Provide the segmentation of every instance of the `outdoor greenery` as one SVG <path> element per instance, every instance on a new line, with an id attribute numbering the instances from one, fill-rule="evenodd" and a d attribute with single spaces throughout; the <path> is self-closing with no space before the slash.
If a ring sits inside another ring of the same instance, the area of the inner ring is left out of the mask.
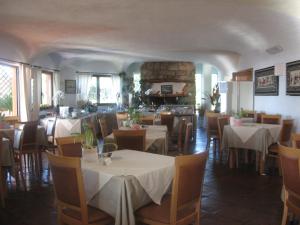
<path id="1" fill-rule="evenodd" d="M 13 103 L 12 98 L 12 93 L 8 94 L 4 96 L 1 98 L 0 99 L 0 109 L 4 110 L 3 111 L 5 110 L 12 111 L 12 107 Z"/>

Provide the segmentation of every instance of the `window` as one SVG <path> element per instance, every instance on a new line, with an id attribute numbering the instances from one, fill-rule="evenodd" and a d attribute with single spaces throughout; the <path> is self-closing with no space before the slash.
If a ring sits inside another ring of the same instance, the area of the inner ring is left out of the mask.
<path id="1" fill-rule="evenodd" d="M 51 72 L 42 71 L 41 92 L 41 105 L 47 105 L 51 106 L 52 105 L 53 89 L 53 73 Z"/>
<path id="2" fill-rule="evenodd" d="M 204 99 L 201 99 L 206 97 L 203 94 L 203 78 L 202 74 L 197 74 L 195 75 L 196 91 L 196 104 L 199 105 L 197 104 L 201 105 L 203 101 L 202 100 Z"/>
<path id="3" fill-rule="evenodd" d="M 3 113 L 7 116 L 17 116 L 18 108 L 17 110 L 18 104 L 18 100 L 17 95 L 18 97 L 17 88 L 17 76 L 18 68 L 15 66 L 8 65 L 4 64 L 0 64 L 0 91 L 1 89 L 0 96 L 0 111 Z"/>
<path id="4" fill-rule="evenodd" d="M 114 82 L 113 76 L 107 76 L 93 76 L 89 81 L 88 90 L 88 98 L 91 103 L 116 103 L 117 101 L 117 94 L 119 91 L 119 80 L 116 79 Z"/>

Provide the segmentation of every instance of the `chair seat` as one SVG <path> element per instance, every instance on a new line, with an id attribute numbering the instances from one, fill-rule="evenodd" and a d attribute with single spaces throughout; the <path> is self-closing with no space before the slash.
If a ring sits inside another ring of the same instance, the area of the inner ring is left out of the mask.
<path id="1" fill-rule="evenodd" d="M 109 220 L 111 220 L 112 222 L 113 218 L 111 216 L 101 210 L 95 208 L 90 206 L 88 206 L 88 222 L 90 223 L 94 223 L 98 221 Z M 71 217 L 78 220 L 81 220 L 81 215 L 78 211 L 67 208 L 65 209 L 63 209 L 62 212 L 65 215 Z"/>
<path id="2" fill-rule="evenodd" d="M 152 203 L 139 209 L 136 213 L 136 216 L 145 219 L 162 223 L 169 224 L 170 222 L 170 213 L 171 199 L 171 195 L 168 195 L 162 199 L 161 205 L 158 205 L 154 203 Z M 188 209 L 180 210 L 177 214 L 177 221 L 178 221 L 184 218 L 189 215 L 191 215 L 195 212 L 195 208 L 186 208 Z"/>

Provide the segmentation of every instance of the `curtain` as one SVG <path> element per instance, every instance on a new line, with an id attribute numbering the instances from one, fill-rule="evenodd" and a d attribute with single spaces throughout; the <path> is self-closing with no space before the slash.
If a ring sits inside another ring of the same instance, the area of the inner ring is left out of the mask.
<path id="1" fill-rule="evenodd" d="M 23 121 L 29 121 L 30 119 L 31 96 L 31 72 L 31 66 L 23 64 L 21 64 L 20 69 L 20 120 Z"/>
<path id="2" fill-rule="evenodd" d="M 118 105 L 121 104 L 121 84 L 120 77 L 117 75 L 113 75 L 112 78 L 112 82 L 113 86 L 112 90 L 113 98 Z"/>
<path id="3" fill-rule="evenodd" d="M 78 74 L 78 88 L 77 101 L 80 100 L 88 100 L 88 96 L 90 88 L 91 81 L 93 76 L 89 75 L 80 74 L 79 76 Z"/>
<path id="4" fill-rule="evenodd" d="M 59 91 L 60 89 L 60 77 L 61 77 L 59 72 L 55 71 L 53 73 L 53 96 L 55 96 L 58 90 Z M 58 98 L 53 98 L 53 103 L 55 107 L 58 104 L 57 99 Z"/>
<path id="5" fill-rule="evenodd" d="M 37 68 L 33 68 L 31 74 L 31 96 L 30 109 L 29 120 L 37 120 L 39 119 L 39 115 L 41 100 L 41 93 L 42 77 L 42 73 L 41 69 Z"/>

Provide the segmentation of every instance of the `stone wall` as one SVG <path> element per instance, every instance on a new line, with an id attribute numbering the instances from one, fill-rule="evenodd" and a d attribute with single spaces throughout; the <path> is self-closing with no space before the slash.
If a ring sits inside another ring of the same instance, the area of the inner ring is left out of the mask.
<path id="1" fill-rule="evenodd" d="M 167 82 L 181 82 L 186 84 L 185 91 L 185 97 L 180 97 L 176 98 L 176 102 L 171 102 L 174 104 L 190 104 L 195 105 L 195 65 L 191 62 L 145 62 L 141 68 L 141 88 L 142 94 L 151 87 L 152 83 Z"/>

